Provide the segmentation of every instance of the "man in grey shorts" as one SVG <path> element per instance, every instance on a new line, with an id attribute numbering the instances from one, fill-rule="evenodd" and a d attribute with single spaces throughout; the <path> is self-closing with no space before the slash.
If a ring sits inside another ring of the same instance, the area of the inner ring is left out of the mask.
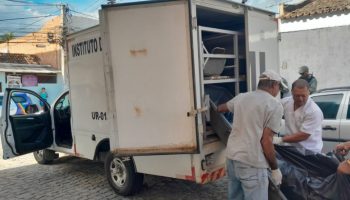
<path id="1" fill-rule="evenodd" d="M 281 125 L 281 121 L 283 113 L 282 105 L 276 97 L 280 91 L 281 77 L 276 72 L 270 71 L 265 71 L 259 78 L 258 89 L 253 92 L 243 93 L 238 95 L 224 104 L 218 105 L 218 112 L 230 112 L 234 113 L 233 127 L 227 143 L 227 160 L 228 182 L 228 200 L 268 200 L 268 168 L 272 169 L 272 178 L 276 185 L 281 185 L 282 175 L 277 165 L 274 148 L 272 141 L 274 135 L 279 132 Z"/>

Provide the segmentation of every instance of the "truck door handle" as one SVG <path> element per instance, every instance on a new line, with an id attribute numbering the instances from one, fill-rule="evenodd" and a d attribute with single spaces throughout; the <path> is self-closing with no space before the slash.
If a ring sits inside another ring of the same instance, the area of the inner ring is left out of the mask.
<path id="1" fill-rule="evenodd" d="M 326 130 L 331 130 L 334 131 L 338 129 L 335 127 L 329 126 L 325 126 L 321 129 Z"/>

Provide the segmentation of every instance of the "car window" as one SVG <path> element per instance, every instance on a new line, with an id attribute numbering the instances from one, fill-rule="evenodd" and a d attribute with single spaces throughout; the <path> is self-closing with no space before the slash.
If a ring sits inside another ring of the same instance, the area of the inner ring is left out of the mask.
<path id="1" fill-rule="evenodd" d="M 24 97 L 20 96 L 12 96 L 12 100 L 16 103 L 22 103 L 26 102 L 26 99 Z"/>
<path id="2" fill-rule="evenodd" d="M 44 109 L 44 105 L 40 99 L 36 96 L 32 94 L 25 92 L 24 93 L 20 92 L 12 92 L 10 95 L 11 102 L 10 103 L 10 116 L 24 115 L 31 114 L 39 114 L 43 111 L 49 109 Z"/>
<path id="3" fill-rule="evenodd" d="M 0 96 L 0 107 L 2 104 L 3 100 L 3 96 Z"/>
<path id="4" fill-rule="evenodd" d="M 312 97 L 312 98 L 322 111 L 324 116 L 324 119 L 336 119 L 337 114 L 339 109 L 340 104 L 343 97 L 343 94 L 334 94 L 330 95 L 324 95 L 316 96 Z"/>
<path id="5" fill-rule="evenodd" d="M 70 106 L 69 97 L 68 98 L 68 93 L 67 93 L 58 100 L 55 106 L 55 110 L 64 109 Z"/>

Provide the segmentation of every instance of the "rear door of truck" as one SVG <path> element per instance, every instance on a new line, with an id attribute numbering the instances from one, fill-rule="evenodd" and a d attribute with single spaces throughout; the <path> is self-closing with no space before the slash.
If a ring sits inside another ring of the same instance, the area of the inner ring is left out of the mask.
<path id="1" fill-rule="evenodd" d="M 196 125 L 194 107 L 192 65 L 192 54 L 189 6 L 188 1 L 179 1 L 155 2 L 112 6 L 104 6 L 101 12 L 101 24 L 107 49 L 106 70 L 114 73 L 112 77 L 115 105 L 115 132 L 111 142 L 111 147 L 114 152 L 120 155 L 141 155 L 187 153 L 193 153 L 198 151 Z"/>
<path id="2" fill-rule="evenodd" d="M 258 82 L 257 81 L 260 74 L 266 70 L 273 70 L 279 73 L 279 64 L 278 41 L 278 26 L 276 18 L 274 13 L 269 13 L 266 11 L 261 11 L 253 8 L 247 7 L 245 14 L 247 42 L 247 58 L 248 68 L 247 72 L 249 82 L 252 85 L 249 87 L 251 90 L 255 90 Z"/>

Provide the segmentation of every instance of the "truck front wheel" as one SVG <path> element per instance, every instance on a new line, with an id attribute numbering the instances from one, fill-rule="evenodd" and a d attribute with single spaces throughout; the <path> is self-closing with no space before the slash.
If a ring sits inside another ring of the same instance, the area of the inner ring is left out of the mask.
<path id="1" fill-rule="evenodd" d="M 52 163 L 55 158 L 58 158 L 58 154 L 54 153 L 56 152 L 51 150 L 45 149 L 43 150 L 41 150 L 33 152 L 35 160 L 38 162 L 36 163 L 43 164 L 48 164 Z"/>
<path id="2" fill-rule="evenodd" d="M 108 154 L 105 161 L 105 170 L 109 184 L 118 194 L 125 196 L 131 195 L 137 193 L 141 189 L 143 182 L 143 174 L 137 173 L 132 158 L 118 157 L 115 154 L 109 153 Z"/>

